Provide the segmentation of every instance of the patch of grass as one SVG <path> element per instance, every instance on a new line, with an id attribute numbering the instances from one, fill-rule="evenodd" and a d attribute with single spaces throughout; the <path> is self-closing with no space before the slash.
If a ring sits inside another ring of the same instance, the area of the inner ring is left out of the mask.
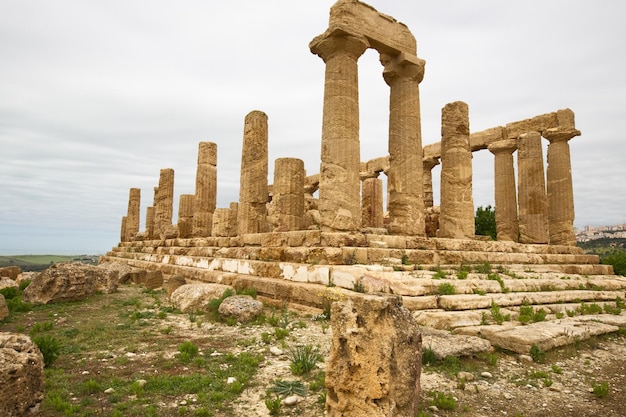
<path id="1" fill-rule="evenodd" d="M 530 305 L 526 299 L 524 303 L 520 308 L 518 320 L 523 324 L 538 322 L 544 321 L 546 319 L 547 313 L 543 308 L 536 310 Z"/>
<path id="2" fill-rule="evenodd" d="M 496 304 L 492 301 L 490 309 L 491 318 L 499 325 L 506 321 L 510 321 L 510 314 L 505 314 L 507 315 L 502 314 L 501 311 L 500 306 Z"/>
<path id="3" fill-rule="evenodd" d="M 432 400 L 432 404 L 436 407 L 441 410 L 454 410 L 457 404 L 455 399 L 453 395 L 438 391 L 433 391 L 435 392 L 431 392 Z"/>
<path id="4" fill-rule="evenodd" d="M 494 280 L 498 282 L 500 286 L 503 293 L 507 293 L 511 291 L 510 290 L 505 284 L 503 280 L 499 274 L 495 273 L 489 273 L 487 277 L 488 280 Z"/>
<path id="5" fill-rule="evenodd" d="M 595 303 L 588 304 L 584 302 L 581 302 L 581 304 L 579 308 L 580 314 L 584 315 L 588 315 L 599 314 L 603 312 L 603 310 L 601 306 Z"/>
<path id="6" fill-rule="evenodd" d="M 319 349 L 308 344 L 303 346 L 297 346 L 294 348 L 289 349 L 288 357 L 291 362 L 289 367 L 294 375 L 302 375 L 307 374 L 316 367 L 317 362 L 323 360 L 323 356 L 319 353 Z"/>
<path id="7" fill-rule="evenodd" d="M 436 365 L 438 361 L 433 349 L 429 346 L 430 347 L 423 347 L 422 352 L 422 356 L 421 363 L 424 365 Z"/>
<path id="8" fill-rule="evenodd" d="M 539 363 L 543 363 L 545 360 L 546 356 L 546 352 L 539 348 L 537 345 L 533 344 L 531 347 L 530 351 L 530 355 L 535 362 Z"/>
<path id="9" fill-rule="evenodd" d="M 360 293 L 364 293 L 366 292 L 362 279 L 355 280 L 353 290 Z"/>
<path id="10" fill-rule="evenodd" d="M 179 345 L 178 344 L 178 349 L 179 353 L 178 358 L 183 363 L 189 363 L 192 359 L 196 357 L 199 351 L 198 346 L 192 342 L 186 341 Z"/>
<path id="11" fill-rule="evenodd" d="M 265 399 L 265 404 L 267 408 L 269 411 L 270 416 L 279 416 L 282 407 L 282 403 L 280 398 L 278 397 L 274 397 L 276 398 L 269 398 Z"/>
<path id="12" fill-rule="evenodd" d="M 461 265 L 459 269 L 456 274 L 457 278 L 458 279 L 462 280 L 467 279 L 467 278 L 469 274 L 470 270 L 469 266 L 465 265 Z"/>
<path id="13" fill-rule="evenodd" d="M 492 267 L 490 263 L 488 262 L 486 262 L 480 265 L 476 265 L 474 268 L 474 271 L 478 273 L 484 274 L 488 274 L 492 272 Z"/>
<path id="14" fill-rule="evenodd" d="M 44 367 L 49 367 L 58 357 L 61 349 L 61 345 L 58 339 L 51 335 L 46 334 L 33 337 L 32 340 L 37 346 L 43 355 Z"/>
<path id="15" fill-rule="evenodd" d="M 432 277 L 432 279 L 442 279 L 447 277 L 447 273 L 438 267 L 437 267 L 435 271 L 436 272 Z"/>
<path id="16" fill-rule="evenodd" d="M 54 326 L 54 323 L 50 321 L 47 321 L 43 322 L 39 322 L 34 324 L 30 331 L 31 336 L 39 333 L 53 330 Z"/>
<path id="17" fill-rule="evenodd" d="M 455 288 L 452 284 L 448 283 L 443 283 L 438 286 L 437 293 L 440 295 L 451 295 L 455 294 Z"/>
<path id="18" fill-rule="evenodd" d="M 607 382 L 603 382 L 598 384 L 594 383 L 592 384 L 593 394 L 598 398 L 603 398 L 609 395 L 609 385 Z"/>

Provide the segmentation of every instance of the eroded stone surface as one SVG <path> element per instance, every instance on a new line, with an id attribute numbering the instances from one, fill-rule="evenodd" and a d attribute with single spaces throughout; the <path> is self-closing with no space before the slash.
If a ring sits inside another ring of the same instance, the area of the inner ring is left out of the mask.
<path id="1" fill-rule="evenodd" d="M 242 323 L 251 321 L 257 318 L 263 311 L 263 303 L 247 295 L 234 295 L 223 300 L 218 310 L 219 314 L 223 319 L 232 318 Z"/>
<path id="2" fill-rule="evenodd" d="M 171 300 L 174 306 L 184 313 L 207 312 L 207 303 L 213 299 L 220 298 L 226 290 L 233 290 L 231 286 L 219 284 L 200 283 L 202 284 L 185 284 L 176 289 L 171 295 Z"/>
<path id="3" fill-rule="evenodd" d="M 326 405 L 326 415 L 350 417 L 365 416 L 392 416 L 413 417 L 416 413 L 420 389 L 421 355 L 422 339 L 418 326 L 408 310 L 402 306 L 401 298 L 396 296 L 379 296 L 367 295 L 349 301 L 333 303 L 331 313 L 331 324 L 333 331 L 333 341 L 326 372 L 326 384 L 328 391 Z"/>
<path id="4" fill-rule="evenodd" d="M 24 334 L 0 332 L 0 388 L 0 415 L 15 417 L 39 415 L 39 409 L 44 397 L 44 371 L 43 356 L 35 344 Z"/>

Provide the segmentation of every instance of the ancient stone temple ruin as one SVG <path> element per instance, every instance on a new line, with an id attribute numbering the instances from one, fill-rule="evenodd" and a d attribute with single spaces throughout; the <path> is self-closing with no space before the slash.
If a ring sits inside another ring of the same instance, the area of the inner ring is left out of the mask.
<path id="1" fill-rule="evenodd" d="M 274 179 L 268 181 L 268 115 L 258 110 L 245 115 L 241 164 L 239 200 L 226 207 L 216 207 L 216 173 L 220 166 L 218 143 L 200 142 L 195 194 L 180 196 L 177 225 L 172 222 L 174 170 L 162 169 L 152 204 L 145 214 L 145 229 L 139 229 L 140 190 L 131 188 L 127 214 L 122 221 L 121 242 L 101 260 L 123 262 L 135 268 L 160 271 L 167 277 L 181 275 L 191 280 L 229 284 L 237 288 L 253 287 L 266 302 L 319 308 L 329 299 L 328 288 L 345 299 L 361 298 L 363 292 L 396 294 L 421 325 L 481 336 L 502 347 L 527 353 L 530 345 L 505 338 L 502 332 L 517 328 L 491 328 L 484 322 L 494 304 L 515 316 L 523 304 L 543 307 L 553 318 L 577 308 L 581 302 L 614 303 L 617 297 L 625 299 L 626 279 L 612 275 L 612 266 L 599 264 L 598 256 L 586 255 L 576 245 L 573 228 L 574 212 L 569 140 L 579 135 L 571 109 L 556 110 L 527 119 L 509 121 L 482 131 L 472 131 L 468 116 L 471 103 L 455 102 L 445 105 L 441 113 L 441 136 L 423 147 L 421 133 L 419 85 L 425 75 L 425 61 L 418 56 L 415 38 L 405 25 L 356 0 L 339 0 L 331 9 L 328 29 L 311 41 L 309 50 L 323 60 L 325 74 L 320 167 L 305 167 L 302 160 L 287 157 L 274 161 Z M 358 81 L 358 59 L 369 47 L 380 53 L 382 79 L 389 87 L 389 124 L 388 153 L 368 161 L 360 160 Z M 472 188 L 472 153 L 485 151 L 493 155 L 497 241 L 475 236 Z M 537 343 L 546 349 L 570 340 L 611 330 L 598 321 L 568 322 L 566 317 L 555 332 Z M 433 207 L 432 168 L 441 163 L 440 207 Z M 550 142 L 545 160 L 542 151 L 542 140 Z M 383 172 L 387 182 L 387 196 L 383 197 Z"/>

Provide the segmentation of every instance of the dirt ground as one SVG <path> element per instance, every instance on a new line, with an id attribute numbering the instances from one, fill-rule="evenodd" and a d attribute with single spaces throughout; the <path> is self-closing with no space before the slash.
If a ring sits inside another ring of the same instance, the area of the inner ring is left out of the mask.
<path id="1" fill-rule="evenodd" d="M 83 344 L 63 350 L 47 374 L 50 379 L 46 387 L 75 406 L 68 412 L 49 398 L 44 403 L 42 416 L 81 415 L 113 415 L 123 401 L 133 401 L 132 395 L 118 395 L 114 402 L 103 392 L 108 386 L 164 374 L 172 377 L 194 373 L 194 368 L 175 362 L 181 342 L 190 341 L 208 355 L 237 355 L 247 352 L 261 357 L 255 374 L 235 397 L 219 409 L 198 411 L 195 394 L 179 394 L 149 399 L 154 405 L 152 415 L 165 416 L 271 416 L 265 401 L 270 397 L 268 391 L 278 380 L 299 381 L 308 389 L 304 397 L 296 397 L 296 405 L 283 405 L 277 415 L 313 417 L 324 416 L 322 379 L 325 362 L 319 362 L 316 369 L 304 376 L 294 376 L 290 368 L 289 350 L 298 345 L 315 346 L 325 359 L 331 348 L 331 324 L 309 312 L 294 313 L 283 309 L 266 307 L 264 323 L 229 325 L 211 320 L 207 316 L 184 314 L 170 310 L 168 297 L 163 291 L 149 292 L 138 286 L 123 286 L 117 293 L 92 297 L 85 301 L 39 307 L 29 312 L 15 314 L 0 324 L 0 331 L 32 332 L 37 323 L 54 322 L 54 329 L 49 331 L 58 336 L 66 346 L 83 335 L 91 335 Z M 424 366 L 421 377 L 420 416 L 513 416 L 517 417 L 554 416 L 626 416 L 626 331 L 617 333 L 549 352 L 542 363 L 529 362 L 510 352 L 495 351 L 487 356 Z M 445 395 L 455 399 L 453 409 L 445 409 L 433 399 L 437 395 Z M 99 380 L 96 390 L 81 389 L 89 378 Z M 113 337 L 108 328 L 119 329 L 123 326 L 128 331 L 121 337 Z M 284 330 L 285 338 L 277 337 L 279 327 Z M 467 372 L 462 380 L 457 376 L 459 371 Z M 137 319 L 129 323 L 129 317 Z"/>

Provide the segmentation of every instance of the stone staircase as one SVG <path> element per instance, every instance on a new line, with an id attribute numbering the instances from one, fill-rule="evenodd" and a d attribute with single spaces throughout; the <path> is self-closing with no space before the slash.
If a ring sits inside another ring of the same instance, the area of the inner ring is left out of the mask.
<path id="1" fill-rule="evenodd" d="M 305 306 L 322 309 L 332 301 L 378 292 L 402 295 L 404 304 L 424 326 L 487 338 L 493 345 L 526 354 L 534 343 L 544 350 L 604 333 L 613 332 L 626 325 L 626 313 L 619 314 L 626 296 L 626 278 L 614 275 L 611 265 L 601 265 L 597 256 L 584 254 L 580 248 L 567 246 L 531 245 L 503 242 L 391 236 L 378 233 L 323 233 L 318 230 L 247 235 L 241 237 L 199 238 L 124 242 L 101 258 L 101 262 L 114 261 L 149 270 L 161 270 L 166 277 L 181 274 L 189 280 L 229 284 L 237 288 L 254 287 L 264 300 L 279 305 Z"/>

